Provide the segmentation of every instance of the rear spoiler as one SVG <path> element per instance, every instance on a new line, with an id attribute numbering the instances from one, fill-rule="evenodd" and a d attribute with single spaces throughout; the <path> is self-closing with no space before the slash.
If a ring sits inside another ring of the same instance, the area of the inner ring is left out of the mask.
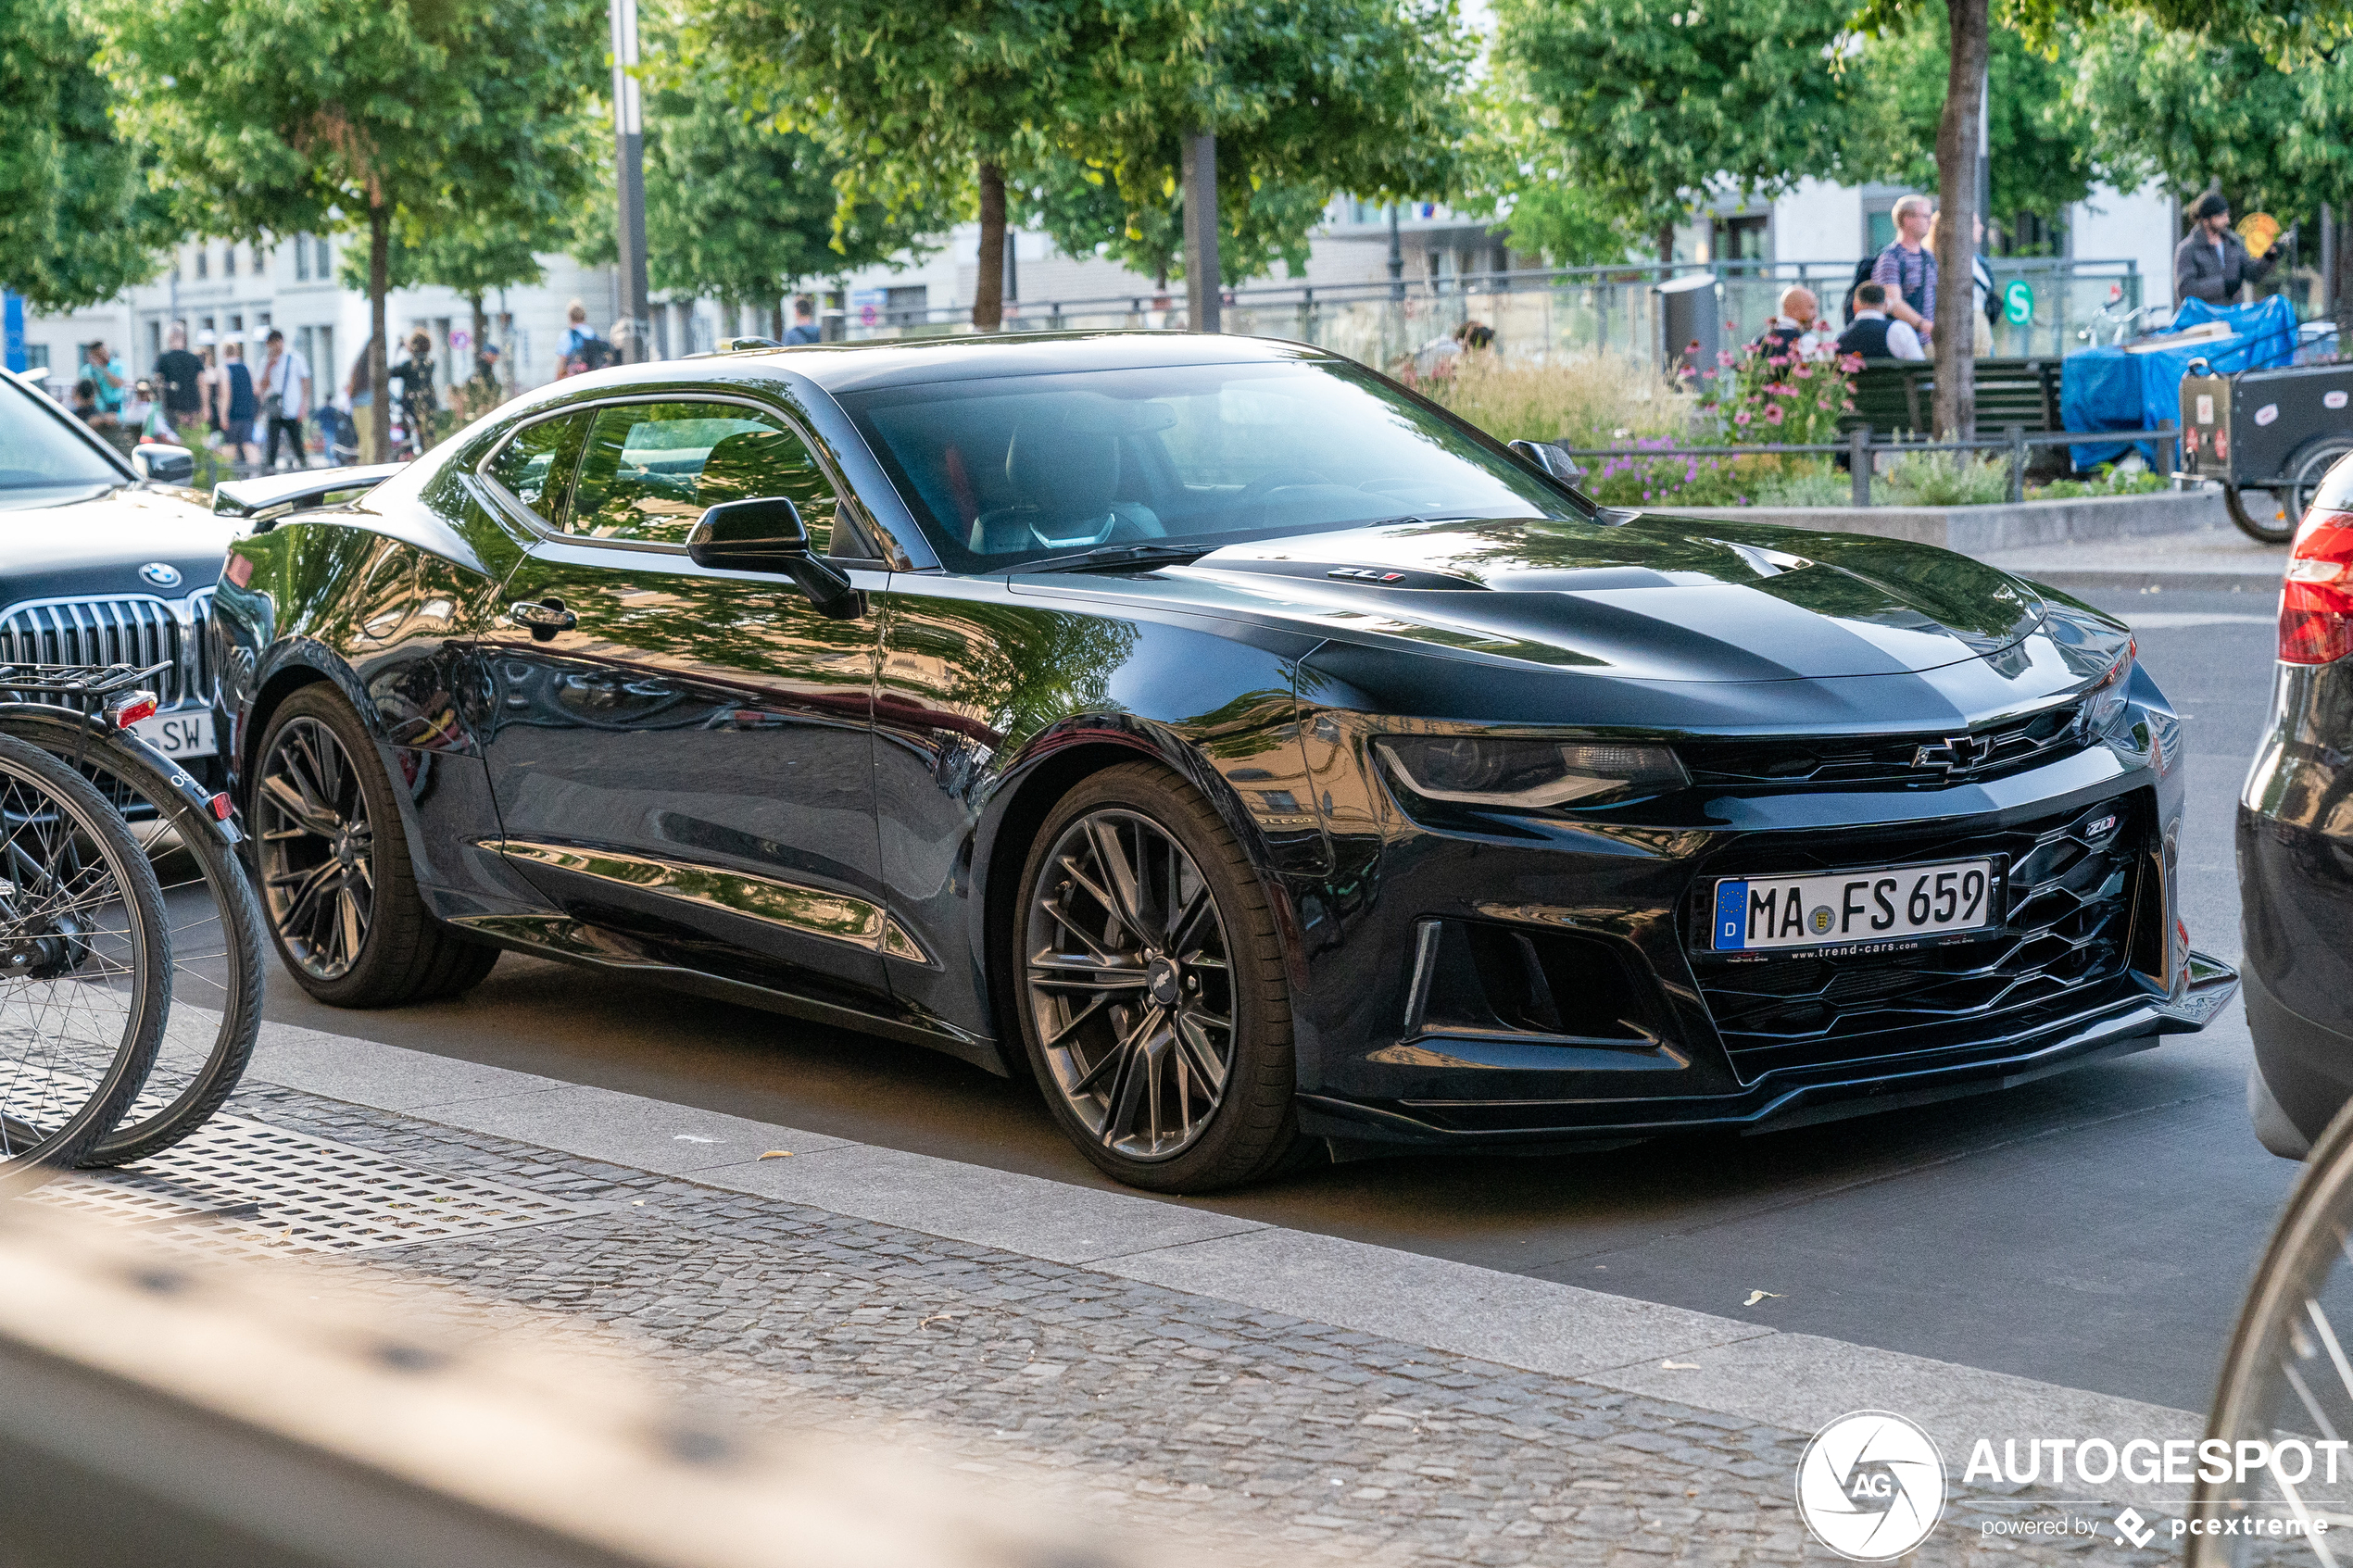
<path id="1" fill-rule="evenodd" d="M 256 532 L 266 532 L 279 518 L 296 510 L 351 500 L 403 470 L 403 464 L 381 464 L 303 470 L 220 483 L 215 486 L 212 509 L 214 514 L 253 521 Z"/>

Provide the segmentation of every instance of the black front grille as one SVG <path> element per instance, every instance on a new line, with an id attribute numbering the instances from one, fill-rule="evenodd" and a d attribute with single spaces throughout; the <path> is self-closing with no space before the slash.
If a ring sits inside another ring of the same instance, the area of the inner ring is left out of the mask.
<path id="1" fill-rule="evenodd" d="M 1955 782 L 1993 777 L 2053 759 L 2079 748 L 2084 743 L 2077 723 L 2079 705 L 2070 704 L 2032 716 L 1966 732 L 1846 737 L 1803 737 L 1686 742 L 1676 748 L 1694 782 L 1703 785 L 1822 787 L 1894 784 L 1939 787 Z"/>
<path id="2" fill-rule="evenodd" d="M 148 683 L 167 709 L 191 700 L 208 700 L 211 694 L 208 626 L 215 591 L 208 587 L 189 596 L 183 608 L 146 595 L 26 602 L 0 609 L 0 663 L 95 665 L 168 666 Z M 91 706 L 78 699 L 45 697 L 72 706 Z"/>
<path id="3" fill-rule="evenodd" d="M 2143 879 L 2154 875 L 2148 852 L 2153 813 L 2145 797 L 2126 797 L 2067 815 L 1999 832 L 1945 835 L 1861 834 L 1842 837 L 1831 852 L 1733 854 L 1710 868 L 1695 896 L 1692 928 L 1703 944 L 1717 875 L 1811 874 L 1854 867 L 1989 856 L 2006 857 L 2006 922 L 1990 936 L 1896 953 L 1718 960 L 1701 953 L 1695 966 L 1701 992 L 1743 1081 L 1776 1070 L 1995 1047 L 2112 1005 L 2133 992 L 2135 912 Z M 2095 834 L 2095 825 L 2110 817 L 2116 825 Z M 2143 909 L 2143 925 L 2162 920 Z"/>

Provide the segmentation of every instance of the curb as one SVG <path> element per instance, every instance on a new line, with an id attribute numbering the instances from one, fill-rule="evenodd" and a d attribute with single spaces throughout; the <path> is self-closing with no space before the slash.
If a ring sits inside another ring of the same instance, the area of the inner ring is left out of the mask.
<path id="1" fill-rule="evenodd" d="M 466 1131 L 1064 1265 L 1692 1407 L 1803 1434 L 1856 1409 L 1904 1411 L 1957 1457 L 1982 1437 L 2080 1432 L 2162 1440 L 2200 1436 L 2205 1420 L 2193 1412 L 1921 1357 L 1161 1201 L 840 1139 L 662 1101 L 283 1024 L 264 1023 L 250 1079 Z M 2162 1489 L 2115 1482 L 2114 1502 L 2158 1503 Z"/>
<path id="2" fill-rule="evenodd" d="M 1680 510 L 1660 508 L 1662 515 L 1718 521 L 1742 521 L 1823 532 L 1869 533 L 1944 547 L 1969 554 L 2213 532 L 2222 538 L 2236 538 L 2218 489 L 2078 499 L 2028 501 L 2013 505 L 1936 508 L 1751 508 Z"/>

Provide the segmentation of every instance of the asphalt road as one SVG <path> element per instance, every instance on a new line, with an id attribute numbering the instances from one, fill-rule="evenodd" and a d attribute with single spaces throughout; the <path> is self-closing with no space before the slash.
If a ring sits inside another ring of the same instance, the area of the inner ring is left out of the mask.
<path id="1" fill-rule="evenodd" d="M 2237 1007 L 2206 1034 L 2002 1094 L 1756 1137 L 1685 1139 L 1575 1158 L 1384 1160 L 1321 1170 L 1201 1207 L 2188 1410 L 2201 1410 L 2251 1267 L 2296 1169 L 2253 1143 L 2243 1105 L 2247 1038 Z M 477 991 L 452 1002 L 376 1014 L 323 1009 L 274 972 L 269 1015 L 283 1022 L 1089 1186 L 1107 1185 L 1061 1138 L 1031 1091 L 936 1054 L 510 955 Z M 2187 919 L 2195 944 L 2235 961 L 2239 947 L 2230 842 L 2231 808 L 2268 706 L 2274 634 L 2267 595 L 2083 593 L 2136 622 L 2143 659 L 2190 721 L 2183 868 Z"/>

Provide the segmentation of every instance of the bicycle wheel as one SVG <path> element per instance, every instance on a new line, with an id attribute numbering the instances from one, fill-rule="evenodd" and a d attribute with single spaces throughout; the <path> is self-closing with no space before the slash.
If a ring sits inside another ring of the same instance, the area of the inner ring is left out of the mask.
<path id="1" fill-rule="evenodd" d="M 68 713 L 17 710 L 5 718 L 8 730 L 56 756 L 80 762 L 80 771 L 121 814 L 158 880 L 171 935 L 170 1005 L 162 1041 L 144 1087 L 125 1119 L 82 1157 L 82 1166 L 118 1166 L 167 1149 L 201 1126 L 236 1087 L 256 1044 L 264 996 L 263 958 L 266 947 L 258 904 L 231 833 L 213 818 L 176 764 L 146 746 L 119 734 L 95 733 Z"/>
<path id="2" fill-rule="evenodd" d="M 2341 1534 L 2353 1528 L 2353 1461 L 2344 1440 L 2353 1435 L 2353 1106 L 2322 1133 L 2259 1263 L 2225 1355 L 2207 1436 L 2231 1443 L 2229 1478 L 2197 1483 L 2192 1520 L 2228 1526 L 2229 1534 L 2192 1534 L 2185 1560 L 2196 1568 L 2280 1562 L 2330 1563 L 2353 1560 Z M 2257 1454 L 2240 1443 L 2261 1444 L 2263 1463 L 2241 1465 Z"/>
<path id="3" fill-rule="evenodd" d="M 170 946 L 160 890 L 144 854 L 108 802 L 73 770 L 29 743 L 0 734 L 0 1190 L 24 1184 L 79 1159 L 122 1118 L 139 1091 L 160 1042 L 170 1001 Z"/>

